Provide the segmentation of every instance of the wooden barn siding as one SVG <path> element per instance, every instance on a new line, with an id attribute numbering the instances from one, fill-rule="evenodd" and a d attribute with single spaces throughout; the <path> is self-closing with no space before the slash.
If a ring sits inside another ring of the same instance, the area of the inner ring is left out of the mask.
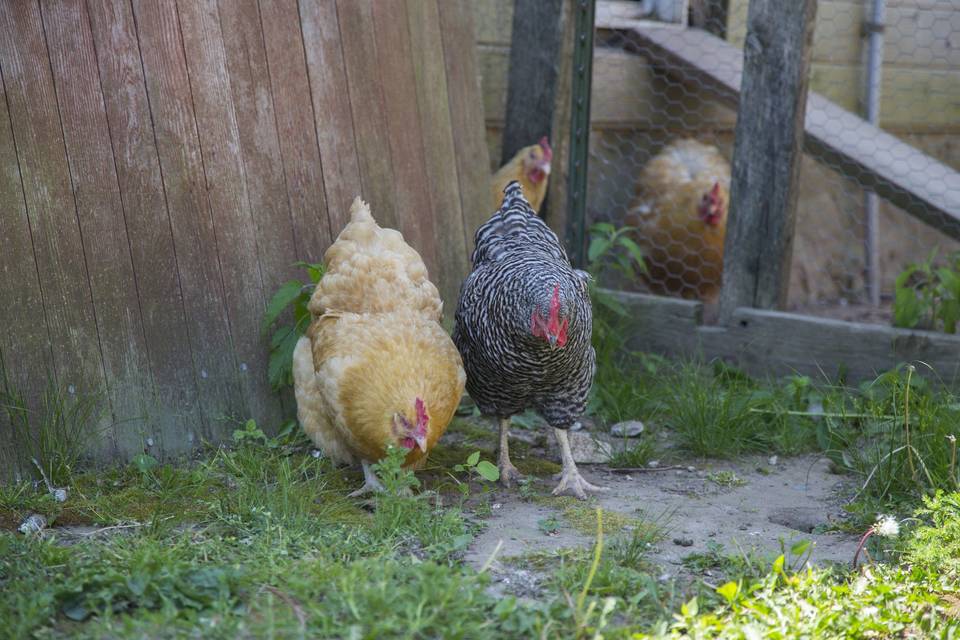
<path id="1" fill-rule="evenodd" d="M 70 394 L 103 393 L 107 434 L 96 449 L 102 458 L 123 457 L 146 447 L 156 456 L 185 452 L 202 438 L 217 439 L 230 432 L 229 419 L 254 417 L 269 429 L 294 408 L 271 391 L 265 377 L 269 345 L 259 332 L 263 309 L 276 287 L 296 273 L 295 260 L 316 261 L 348 219 L 348 206 L 361 193 L 382 223 L 399 228 L 424 257 L 452 312 L 476 224 L 484 216 L 487 161 L 474 50 L 460 46 L 460 38 L 473 39 L 473 19 L 465 0 L 276 0 L 253 2 L 118 0 L 25 1 L 0 3 L 0 296 L 0 357 L 9 378 L 35 410 L 49 377 Z M 9 454 L 9 428 L 0 421 L 0 449 Z"/>

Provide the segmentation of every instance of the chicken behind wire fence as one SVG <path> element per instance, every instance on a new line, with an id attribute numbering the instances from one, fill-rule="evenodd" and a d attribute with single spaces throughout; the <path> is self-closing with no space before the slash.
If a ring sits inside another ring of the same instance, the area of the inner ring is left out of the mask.
<path id="1" fill-rule="evenodd" d="M 607 281 L 625 289 L 713 301 L 719 292 L 729 176 L 734 140 L 735 110 L 717 100 L 708 87 L 682 69 L 660 62 L 653 64 L 637 53 L 639 43 L 623 34 L 599 29 L 595 35 L 590 153 L 587 199 L 590 221 L 637 226 L 638 243 L 645 249 L 647 272 L 629 280 Z M 801 164 L 794 250 L 791 264 L 788 309 L 846 319 L 890 322 L 894 280 L 911 263 L 925 260 L 934 249 L 944 259 L 960 245 L 882 199 L 878 208 L 878 240 L 873 248 L 879 259 L 880 308 L 869 306 L 865 176 L 804 153 Z M 886 8 L 878 124 L 884 129 L 954 169 L 960 168 L 960 46 L 960 7 L 905 1 Z M 809 88 L 859 116 L 866 116 L 866 64 L 872 1 L 852 3 L 821 3 L 816 24 Z M 703 31 L 741 48 L 746 34 L 747 0 L 694 0 L 683 18 L 688 28 Z M 705 204 L 723 211 L 720 223 L 712 226 L 702 217 Z M 681 20 L 670 12 L 658 15 L 659 8 L 645 18 L 653 20 Z M 875 141 L 865 141 L 878 155 L 887 151 Z M 708 196 L 718 182 L 717 198 Z M 677 162 L 668 169 L 664 157 Z"/>

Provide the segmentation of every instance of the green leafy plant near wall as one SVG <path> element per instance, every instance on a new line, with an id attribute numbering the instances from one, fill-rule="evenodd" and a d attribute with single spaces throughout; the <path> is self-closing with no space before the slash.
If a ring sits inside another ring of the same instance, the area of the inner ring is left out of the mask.
<path id="1" fill-rule="evenodd" d="M 270 356 L 268 368 L 268 378 L 273 388 L 278 391 L 293 385 L 292 374 L 292 360 L 293 352 L 299 339 L 305 332 L 310 322 L 310 314 L 307 306 L 314 290 L 324 273 L 324 264 L 299 262 L 294 265 L 304 268 L 307 274 L 307 281 L 294 279 L 283 284 L 274 294 L 265 311 L 262 327 L 264 335 L 274 329 L 270 341 Z M 284 311 L 292 307 L 293 312 L 292 323 L 285 324 L 279 321 Z"/>
<path id="2" fill-rule="evenodd" d="M 960 252 L 952 254 L 943 266 L 936 264 L 936 249 L 925 261 L 909 265 L 895 280 L 894 325 L 898 327 L 937 330 L 952 334 L 956 333 L 957 325 L 960 320 Z"/>

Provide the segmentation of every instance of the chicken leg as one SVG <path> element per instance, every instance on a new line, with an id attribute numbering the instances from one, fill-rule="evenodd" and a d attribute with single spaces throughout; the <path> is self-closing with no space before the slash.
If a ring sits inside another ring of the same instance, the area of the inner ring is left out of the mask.
<path id="1" fill-rule="evenodd" d="M 511 487 L 515 480 L 522 478 L 522 475 L 510 461 L 508 441 L 510 422 L 510 417 L 506 418 L 501 418 L 499 422 L 500 438 L 498 456 L 498 466 L 500 474 L 500 482 L 507 487 Z"/>
<path id="2" fill-rule="evenodd" d="M 364 483 L 361 488 L 348 494 L 348 497 L 356 497 L 370 493 L 376 493 L 383 492 L 385 489 L 371 468 L 371 463 L 366 460 L 361 460 L 364 477 Z"/>
<path id="3" fill-rule="evenodd" d="M 552 491 L 553 495 L 571 494 L 582 500 L 586 499 L 586 491 L 596 492 L 607 491 L 607 487 L 592 485 L 581 476 L 572 455 L 566 429 L 554 429 L 555 433 L 561 451 L 562 469 L 559 485 Z"/>

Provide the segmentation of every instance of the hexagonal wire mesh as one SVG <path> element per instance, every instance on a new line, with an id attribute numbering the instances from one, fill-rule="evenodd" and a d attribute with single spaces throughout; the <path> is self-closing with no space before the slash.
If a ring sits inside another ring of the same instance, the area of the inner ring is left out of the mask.
<path id="1" fill-rule="evenodd" d="M 644 54 L 643 40 L 625 32 L 598 28 L 595 41 L 588 193 L 588 224 L 603 221 L 638 227 L 633 236 L 645 251 L 647 275 L 616 283 L 623 288 L 715 302 L 719 292 L 736 110 L 720 101 L 707 82 L 660 59 L 653 63 Z M 827 317 L 890 323 L 895 280 L 908 264 L 925 260 L 935 248 L 942 259 L 960 248 L 960 243 L 882 199 L 869 205 L 866 175 L 805 153 L 802 159 L 795 238 L 790 277 L 788 309 Z M 879 80 L 879 124 L 886 131 L 955 170 L 960 168 L 960 4 L 927 0 L 889 0 L 886 12 Z M 867 116 L 870 25 L 875 0 L 819 0 L 809 89 L 858 116 Z M 650 8 L 649 20 L 684 18 L 670 28 L 703 30 L 705 38 L 719 38 L 739 48 L 745 39 L 748 0 L 690 0 L 689 12 L 677 11 L 687 0 L 648 0 L 644 2 L 599 3 L 598 15 L 609 15 L 610 7 L 635 17 Z M 867 155 L 897 153 L 876 135 L 858 145 Z M 939 175 L 912 176 L 920 189 L 942 189 Z M 871 304 L 871 284 L 878 286 L 879 304 Z M 944 225 L 956 224 L 933 212 L 929 212 Z M 878 230 L 871 241 L 870 227 Z"/>

